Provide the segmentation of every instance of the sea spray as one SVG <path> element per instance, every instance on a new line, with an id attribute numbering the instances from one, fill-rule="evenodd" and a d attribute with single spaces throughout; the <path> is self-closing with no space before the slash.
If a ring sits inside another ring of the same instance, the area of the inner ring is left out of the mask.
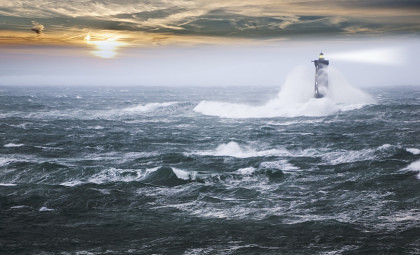
<path id="1" fill-rule="evenodd" d="M 269 101 L 265 105 L 255 106 L 235 103 L 211 101 L 201 101 L 193 110 L 206 115 L 228 118 L 255 118 L 278 117 L 317 116 L 326 116 L 342 111 L 357 109 L 367 104 L 375 103 L 369 95 L 358 89 L 350 85 L 340 73 L 340 72 L 333 68 L 329 72 L 330 79 L 328 91 L 325 92 L 326 96 L 320 99 L 313 98 L 313 70 L 305 66 L 299 66 L 290 73 L 280 90 L 277 96 Z"/>
<path id="2" fill-rule="evenodd" d="M 328 96 L 333 100 L 338 103 L 349 105 L 355 105 L 359 104 L 362 105 L 375 103 L 375 101 L 372 97 L 361 90 L 352 86 L 345 78 L 340 71 L 333 67 L 329 69 L 329 73 L 330 85 L 328 92 Z"/>

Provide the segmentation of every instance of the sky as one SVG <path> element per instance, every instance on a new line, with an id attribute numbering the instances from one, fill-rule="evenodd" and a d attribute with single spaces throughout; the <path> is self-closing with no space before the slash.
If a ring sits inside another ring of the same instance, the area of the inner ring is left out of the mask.
<path id="1" fill-rule="evenodd" d="M 340 72 L 353 85 L 358 87 L 408 85 L 420 86 L 417 61 L 420 57 L 420 1 L 416 0 L 301 0 L 209 0 L 129 0 L 125 1 L 111 0 L 94 1 L 88 0 L 13 0 L 0 0 L 0 85 L 55 85 L 70 86 L 74 85 L 117 86 L 280 86 L 292 70 L 300 66 L 314 67 L 310 60 L 316 59 L 322 50 L 330 62 L 330 66 Z"/>

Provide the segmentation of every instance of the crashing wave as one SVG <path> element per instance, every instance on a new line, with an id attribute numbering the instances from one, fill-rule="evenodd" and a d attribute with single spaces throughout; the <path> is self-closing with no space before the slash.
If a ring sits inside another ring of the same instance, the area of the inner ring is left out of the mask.
<path id="1" fill-rule="evenodd" d="M 213 101 L 201 101 L 193 110 L 206 115 L 228 118 L 259 118 L 282 117 L 313 116 L 325 116 L 334 114 L 341 111 L 346 111 L 358 109 L 368 104 L 374 103 L 374 99 L 362 91 L 350 85 L 336 70 L 332 69 L 329 74 L 330 80 L 330 86 L 324 98 L 317 99 L 313 98 L 313 72 L 303 67 L 297 67 L 289 76 L 277 96 L 263 105 L 257 106 L 243 104 Z"/>

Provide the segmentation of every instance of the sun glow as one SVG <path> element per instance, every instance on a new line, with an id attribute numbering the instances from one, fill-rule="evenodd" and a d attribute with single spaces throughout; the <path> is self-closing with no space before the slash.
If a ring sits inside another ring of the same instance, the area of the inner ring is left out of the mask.
<path id="1" fill-rule="evenodd" d="M 98 57 L 105 58 L 114 58 L 117 54 L 117 52 L 118 48 L 124 45 L 124 43 L 118 41 L 119 37 L 111 35 L 109 36 L 105 36 L 102 38 L 92 39 L 90 33 L 88 33 L 84 39 L 88 45 L 92 45 L 96 48 L 95 49 L 92 53 L 94 55 Z"/>

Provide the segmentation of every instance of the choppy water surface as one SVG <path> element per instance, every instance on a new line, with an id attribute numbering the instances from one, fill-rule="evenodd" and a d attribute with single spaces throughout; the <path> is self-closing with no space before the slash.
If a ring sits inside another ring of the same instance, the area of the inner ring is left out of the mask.
<path id="1" fill-rule="evenodd" d="M 342 95 L 316 100 L 303 100 L 285 103 L 288 93 L 279 95 L 276 88 L 20 88 L 0 87 L 0 253 L 9 254 L 43 253 L 60 254 L 301 254 L 420 254 L 420 89 L 416 87 L 398 87 L 367 90 L 371 97 L 354 93 L 352 101 Z"/>

